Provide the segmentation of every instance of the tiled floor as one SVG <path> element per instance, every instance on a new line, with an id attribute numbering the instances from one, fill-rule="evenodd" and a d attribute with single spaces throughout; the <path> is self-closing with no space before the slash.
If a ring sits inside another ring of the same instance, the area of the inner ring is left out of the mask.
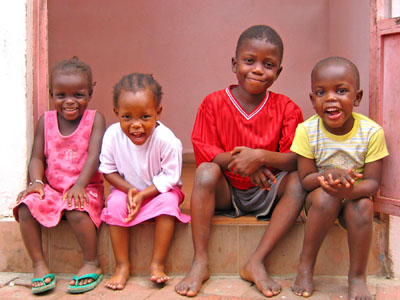
<path id="1" fill-rule="evenodd" d="M 181 276 L 172 278 L 164 287 L 160 287 L 152 283 L 147 277 L 137 276 L 131 278 L 123 291 L 113 291 L 103 287 L 108 277 L 105 277 L 98 287 L 92 291 L 79 295 L 71 295 L 66 293 L 67 286 L 71 275 L 57 275 L 57 284 L 56 289 L 40 296 L 32 296 L 30 289 L 30 284 L 31 274 L 11 273 L 0 273 L 0 299 L 5 299 L 9 300 L 16 299 L 49 299 L 53 300 L 64 299 L 83 299 L 87 300 L 102 299 L 118 300 L 116 299 L 152 300 L 187 299 L 175 293 L 174 286 L 181 280 Z M 197 295 L 195 299 L 207 300 L 220 300 L 251 299 L 258 300 L 267 298 L 262 296 L 254 286 L 236 276 L 214 276 L 205 283 L 201 292 Z M 347 281 L 345 277 L 317 277 L 315 280 L 315 291 L 310 300 L 347 300 Z M 396 300 L 400 299 L 400 282 L 396 280 L 390 280 L 381 278 L 371 277 L 368 280 L 370 292 L 374 295 L 376 300 Z M 293 294 L 290 289 L 293 279 L 294 278 L 274 277 L 283 287 L 281 294 L 271 299 L 304 299 Z"/>

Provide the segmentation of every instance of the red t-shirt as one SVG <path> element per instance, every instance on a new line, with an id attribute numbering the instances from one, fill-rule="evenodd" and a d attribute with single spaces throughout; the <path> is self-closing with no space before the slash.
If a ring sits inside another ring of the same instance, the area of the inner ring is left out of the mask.
<path id="1" fill-rule="evenodd" d="M 201 104 L 198 110 L 192 134 L 192 140 L 197 166 L 204 162 L 211 162 L 218 154 L 231 151 L 237 146 L 244 146 L 255 149 L 265 149 L 270 151 L 285 152 L 289 152 L 297 125 L 303 121 L 301 109 L 288 97 L 268 91 L 264 100 L 249 114 L 245 111 L 234 97 L 231 91 L 232 86 L 224 90 L 217 91 L 207 96 Z M 225 174 L 229 180 L 233 187 L 244 190 L 254 186 L 248 177 L 242 177 L 226 170 Z"/>

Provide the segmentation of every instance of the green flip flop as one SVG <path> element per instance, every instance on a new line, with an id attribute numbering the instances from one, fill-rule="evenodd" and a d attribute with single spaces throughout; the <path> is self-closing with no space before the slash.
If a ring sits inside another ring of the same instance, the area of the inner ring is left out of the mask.
<path id="1" fill-rule="evenodd" d="M 34 294 L 38 294 L 54 289 L 56 285 L 56 278 L 54 274 L 50 273 L 41 278 L 36 278 L 32 279 L 32 283 L 37 282 L 42 282 L 43 284 L 42 286 L 36 287 L 32 287 L 32 293 Z M 46 278 L 50 278 L 51 279 L 50 283 L 46 283 L 45 280 Z"/>
<path id="2" fill-rule="evenodd" d="M 103 274 L 91 273 L 87 274 L 79 277 L 75 275 L 72 279 L 75 281 L 75 285 L 70 285 L 67 290 L 68 292 L 73 294 L 82 293 L 89 291 L 95 288 L 100 282 L 103 278 Z M 83 279 L 93 279 L 93 282 L 83 285 L 78 285 L 79 281 Z"/>

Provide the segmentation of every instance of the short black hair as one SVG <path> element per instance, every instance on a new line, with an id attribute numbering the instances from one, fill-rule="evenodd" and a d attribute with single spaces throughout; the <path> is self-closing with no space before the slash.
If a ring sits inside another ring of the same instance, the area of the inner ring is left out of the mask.
<path id="1" fill-rule="evenodd" d="M 86 75 L 88 83 L 89 91 L 89 95 L 92 95 L 93 91 L 93 87 L 96 83 L 93 83 L 93 77 L 91 68 L 89 65 L 82 61 L 76 56 L 75 56 L 70 59 L 66 59 L 61 61 L 54 66 L 50 74 L 49 81 L 49 90 L 52 95 L 52 85 L 55 75 L 59 73 L 64 74 L 70 74 L 74 73 L 79 72 Z"/>
<path id="2" fill-rule="evenodd" d="M 360 80 L 359 71 L 355 64 L 348 59 L 342 57 L 336 56 L 332 56 L 334 57 L 329 57 L 321 60 L 316 64 L 312 70 L 311 75 L 311 80 L 313 80 L 314 73 L 321 67 L 327 65 L 344 65 L 349 67 L 354 76 L 357 90 L 360 88 Z"/>
<path id="3" fill-rule="evenodd" d="M 134 73 L 123 76 L 119 82 L 114 86 L 113 91 L 113 103 L 115 108 L 118 108 L 118 101 L 121 91 L 130 91 L 134 93 L 142 90 L 149 89 L 154 95 L 156 101 L 156 105 L 159 106 L 161 102 L 162 94 L 162 88 L 158 82 L 154 79 L 152 74 Z"/>
<path id="4" fill-rule="evenodd" d="M 240 36 L 237 43 L 235 54 L 237 59 L 240 48 L 246 40 L 254 39 L 265 40 L 274 45 L 278 48 L 280 56 L 280 60 L 282 63 L 284 47 L 282 40 L 278 33 L 274 29 L 269 26 L 265 25 L 257 25 L 250 27 L 243 32 Z"/>

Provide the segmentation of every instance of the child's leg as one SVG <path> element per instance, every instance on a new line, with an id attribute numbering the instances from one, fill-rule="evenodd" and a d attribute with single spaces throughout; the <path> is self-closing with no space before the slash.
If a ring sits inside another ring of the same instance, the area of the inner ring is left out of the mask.
<path id="1" fill-rule="evenodd" d="M 308 214 L 305 228 L 305 232 L 302 251 L 300 257 L 300 262 L 296 279 L 292 287 L 294 293 L 300 296 L 309 297 L 313 292 L 313 278 L 314 267 L 319 249 L 330 227 L 336 219 L 341 209 L 341 200 L 333 197 L 324 192 L 322 188 L 318 188 L 307 196 L 306 203 L 306 207 Z"/>
<path id="2" fill-rule="evenodd" d="M 278 197 L 279 201 L 273 212 L 270 222 L 265 231 L 264 234 L 255 251 L 251 256 L 245 266 L 240 270 L 240 274 L 243 279 L 254 282 L 257 287 L 265 296 L 270 297 L 279 294 L 281 289 L 280 285 L 271 279 L 267 273 L 264 265 L 265 259 L 285 233 L 291 228 L 300 212 L 302 206 L 306 195 L 300 183 L 297 172 L 291 172 L 284 177 L 280 185 L 278 192 Z"/>
<path id="3" fill-rule="evenodd" d="M 192 221 L 191 225 L 194 248 L 194 257 L 191 269 L 184 279 L 175 288 L 180 295 L 195 296 L 201 288 L 203 282 L 207 280 L 210 276 L 208 266 L 208 244 L 211 226 L 211 221 L 216 207 L 219 209 L 229 209 L 232 207 L 229 186 L 218 164 L 212 163 L 202 163 L 196 170 L 191 200 L 191 213 Z"/>
<path id="4" fill-rule="evenodd" d="M 44 257 L 42 245 L 41 230 L 40 224 L 36 220 L 31 214 L 29 208 L 25 204 L 21 204 L 18 209 L 18 213 L 19 219 L 20 229 L 24 244 L 32 261 L 34 270 L 34 278 L 41 278 L 50 272 Z M 41 282 L 35 282 L 31 284 L 34 287 L 38 287 L 44 284 Z M 51 282 L 51 278 L 46 278 L 45 280 L 46 284 Z"/>
<path id="5" fill-rule="evenodd" d="M 120 290 L 124 288 L 127 281 L 130 275 L 129 245 L 129 227 L 125 227 L 109 225 L 110 234 L 112 243 L 113 251 L 115 256 L 116 264 L 116 270 L 114 274 L 110 280 L 106 283 L 106 287 L 115 290 Z"/>
<path id="6" fill-rule="evenodd" d="M 373 203 L 369 198 L 364 198 L 359 200 L 349 201 L 345 204 L 344 215 L 347 231 L 348 229 L 348 237 L 350 260 L 350 266 L 348 278 L 349 284 L 349 299 L 372 299 L 372 297 L 368 290 L 366 282 L 366 270 L 372 234 L 373 212 Z"/>
<path id="7" fill-rule="evenodd" d="M 102 272 L 101 268 L 98 266 L 97 257 L 97 232 L 95 226 L 87 213 L 80 211 L 74 210 L 72 211 L 65 211 L 66 217 L 74 233 L 77 238 L 82 250 L 83 254 L 83 264 L 77 274 L 78 277 L 86 274 L 93 273 L 101 274 Z M 92 279 L 84 279 L 79 281 L 78 285 L 82 285 L 87 284 L 93 281 Z M 75 284 L 75 282 L 71 281 L 71 285 Z"/>
<path id="8" fill-rule="evenodd" d="M 175 224 L 175 217 L 167 215 L 161 215 L 156 218 L 155 225 L 154 242 L 153 253 L 151 262 L 150 267 L 150 275 L 153 282 L 159 283 L 163 283 L 169 280 L 169 277 L 165 273 L 164 269 L 165 265 L 165 261 L 171 241 L 173 236 Z"/>

